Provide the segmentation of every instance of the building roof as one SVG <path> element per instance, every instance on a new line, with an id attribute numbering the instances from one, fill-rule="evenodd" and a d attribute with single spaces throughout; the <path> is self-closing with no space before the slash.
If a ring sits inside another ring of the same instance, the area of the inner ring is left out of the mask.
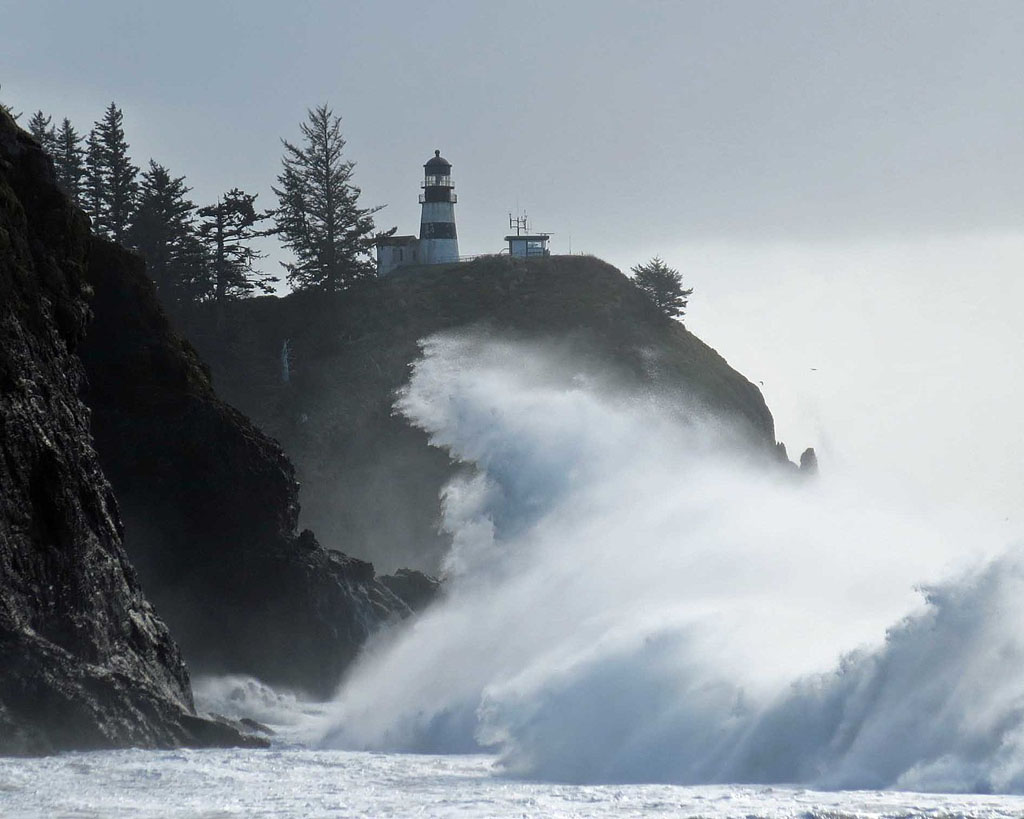
<path id="1" fill-rule="evenodd" d="M 391 236 L 381 237 L 376 240 L 374 244 L 381 245 L 392 245 L 407 244 L 417 242 L 418 238 L 413 235 L 403 235 L 401 236 Z"/>
<path id="2" fill-rule="evenodd" d="M 435 150 L 435 155 L 425 163 L 424 167 L 427 172 L 436 175 L 443 175 L 451 169 L 451 163 L 442 157 L 439 150 Z M 443 171 L 444 173 L 438 174 L 438 171 Z"/>

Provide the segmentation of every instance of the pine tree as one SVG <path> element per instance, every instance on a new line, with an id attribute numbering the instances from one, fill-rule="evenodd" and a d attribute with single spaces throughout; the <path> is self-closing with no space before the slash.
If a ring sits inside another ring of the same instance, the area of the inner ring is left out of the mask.
<path id="1" fill-rule="evenodd" d="M 94 230 L 119 242 L 124 242 L 134 209 L 138 186 L 136 179 L 139 169 L 132 163 L 128 153 L 129 145 L 126 141 L 123 129 L 123 114 L 113 101 L 106 110 L 102 119 L 96 123 L 90 134 L 87 155 L 88 180 L 87 203 L 94 222 Z"/>
<path id="2" fill-rule="evenodd" d="M 178 305 L 190 305 L 209 300 L 213 297 L 214 287 L 212 272 L 213 265 L 205 244 L 199 235 L 193 222 L 192 228 L 184 238 L 176 256 L 177 287 L 175 293 Z"/>
<path id="3" fill-rule="evenodd" d="M 85 170 L 85 152 L 82 147 L 84 139 L 74 128 L 68 118 L 64 118 L 60 127 L 56 133 L 56 145 L 54 153 L 55 169 L 58 183 L 64 192 L 80 205 L 83 203 Z"/>
<path id="4" fill-rule="evenodd" d="M 173 177 L 166 167 L 150 160 L 148 170 L 142 173 L 138 196 L 138 206 L 133 216 L 127 235 L 128 241 L 145 259 L 148 273 L 155 283 L 162 300 L 166 306 L 173 306 L 183 301 L 196 300 L 196 280 L 202 260 L 196 258 L 197 245 L 194 227 L 194 215 L 196 207 L 186 196 L 191 189 L 186 186 L 184 177 Z"/>
<path id="5" fill-rule="evenodd" d="M 11 117 L 14 121 L 18 121 L 21 115 L 21 112 L 16 113 L 11 107 L 5 104 L 0 103 L 0 110 L 2 110 Z M 2 89 L 2 85 L 0 85 L 0 89 Z"/>
<path id="6" fill-rule="evenodd" d="M 268 235 L 268 231 L 259 231 L 258 224 L 270 217 L 273 213 L 257 211 L 254 206 L 257 194 L 249 195 L 235 187 L 222 196 L 217 203 L 200 209 L 199 214 L 202 219 L 198 233 L 205 245 L 210 262 L 214 297 L 216 301 L 245 296 L 256 290 L 266 293 L 273 292 L 272 282 L 277 278 L 257 270 L 253 264 L 265 255 L 253 249 L 249 244 L 255 238 Z"/>
<path id="7" fill-rule="evenodd" d="M 693 292 L 692 288 L 686 289 L 682 288 L 682 275 L 676 270 L 667 266 L 657 255 L 647 263 L 632 267 L 634 284 L 644 292 L 658 308 L 668 316 L 673 318 L 682 317 L 688 304 L 688 298 Z"/>
<path id="8" fill-rule="evenodd" d="M 52 156 L 56 153 L 56 147 L 57 143 L 56 130 L 52 123 L 52 117 L 45 115 L 40 109 L 32 115 L 27 124 L 28 129 L 31 134 L 40 144 L 46 153 Z"/>
<path id="9" fill-rule="evenodd" d="M 94 229 L 97 233 L 101 232 L 100 223 L 100 218 L 104 205 L 105 187 L 103 149 L 97 129 L 93 128 L 89 134 L 86 145 L 86 169 L 82 201 L 82 207 L 90 218 Z"/>
<path id="10" fill-rule="evenodd" d="M 329 292 L 339 291 L 357 279 L 374 276 L 375 268 L 370 256 L 375 236 L 372 216 L 381 207 L 359 208 L 358 201 L 361 191 L 350 182 L 355 163 L 341 159 L 345 142 L 340 133 L 340 117 L 336 117 L 325 104 L 308 111 L 307 121 L 299 125 L 304 141 L 301 148 L 283 139 L 282 173 L 278 176 L 278 187 L 273 188 L 281 203 L 275 218 L 277 231 L 283 243 L 294 254 L 295 263 L 285 264 L 288 281 L 293 289 L 319 288 Z"/>

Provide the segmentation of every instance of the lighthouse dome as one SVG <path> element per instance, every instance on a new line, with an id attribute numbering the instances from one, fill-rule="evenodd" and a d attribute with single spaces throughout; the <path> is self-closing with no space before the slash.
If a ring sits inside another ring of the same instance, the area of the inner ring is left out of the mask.
<path id="1" fill-rule="evenodd" d="M 426 174 L 431 175 L 448 175 L 452 167 L 450 162 L 440 156 L 440 151 L 435 149 L 435 155 L 426 162 L 424 166 Z"/>

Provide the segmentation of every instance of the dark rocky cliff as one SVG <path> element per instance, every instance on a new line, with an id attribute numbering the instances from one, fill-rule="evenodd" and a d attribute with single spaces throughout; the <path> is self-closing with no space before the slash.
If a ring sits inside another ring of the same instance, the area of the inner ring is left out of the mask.
<path id="1" fill-rule="evenodd" d="M 418 341 L 434 332 L 461 327 L 531 338 L 556 339 L 578 359 L 641 389 L 656 385 L 677 391 L 716 416 L 731 418 L 755 450 L 776 458 L 773 421 L 758 389 L 679 323 L 663 316 L 618 270 L 592 257 L 554 257 L 528 262 L 493 257 L 455 266 L 426 268 L 367 283 L 335 296 L 301 292 L 282 298 L 266 297 L 232 304 L 224 311 L 203 308 L 178 320 L 211 366 L 218 391 L 280 441 L 296 464 L 302 485 L 303 523 L 357 555 L 389 568 L 406 565 L 433 572 L 448 545 L 437 529 L 439 491 L 456 468 L 441 451 L 428 446 L 425 435 L 391 413 L 395 392 L 407 379 L 410 364 L 419 354 Z M 289 357 L 288 382 L 284 382 L 282 351 Z"/>
<path id="2" fill-rule="evenodd" d="M 85 398 L 92 411 L 92 428 L 101 463 L 117 494 L 125 524 L 125 546 L 151 599 L 170 627 L 194 673 L 242 673 L 321 696 L 329 694 L 368 636 L 382 625 L 409 615 L 410 607 L 377 579 L 372 565 L 323 548 L 310 532 L 296 533 L 299 508 L 293 467 L 278 445 L 215 394 L 204 366 L 193 349 L 172 331 L 139 258 L 112 243 L 92 239 L 86 278 L 94 290 L 92 305 L 97 317 L 81 348 L 90 385 Z"/>
<path id="3" fill-rule="evenodd" d="M 233 744 L 243 740 L 234 730 L 195 717 L 188 673 L 175 642 L 143 594 L 123 549 L 118 508 L 91 444 L 88 412 L 77 397 L 83 372 L 75 353 L 90 319 L 83 277 L 90 235 L 85 217 L 68 203 L 55 186 L 51 163 L 35 143 L 0 110 L 0 753 L 38 753 L 67 748 Z"/>

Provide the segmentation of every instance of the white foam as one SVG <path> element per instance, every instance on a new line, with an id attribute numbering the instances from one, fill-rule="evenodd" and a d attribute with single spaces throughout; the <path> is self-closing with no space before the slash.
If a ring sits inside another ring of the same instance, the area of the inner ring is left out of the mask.
<path id="1" fill-rule="evenodd" d="M 81 819 L 226 819 L 258 817 L 281 819 L 318 819 L 367 816 L 502 819 L 506 817 L 541 816 L 556 819 L 575 817 L 702 817 L 706 819 L 885 819 L 911 817 L 999 819 L 1024 815 L 1024 798 L 1000 796 L 957 796 L 875 791 L 822 793 L 795 787 L 630 785 L 563 785 L 511 780 L 495 774 L 491 756 L 430 756 L 288 749 L 264 751 L 239 750 L 147 752 L 138 750 L 68 754 L 40 759 L 0 759 L 0 815 L 14 819 L 50 819 L 57 816 Z"/>
<path id="2" fill-rule="evenodd" d="M 681 782 L 798 781 L 825 785 L 1019 790 L 1015 690 L 1024 690 L 1017 633 L 1020 565 L 1012 556 L 960 583 L 937 586 L 931 606 L 914 590 L 993 555 L 999 544 L 986 527 L 959 511 L 922 508 L 828 473 L 812 484 L 793 481 L 741 454 L 736 433 L 699 413 L 685 394 L 636 395 L 546 346 L 453 335 L 430 338 L 397 407 L 455 458 L 476 465 L 476 475 L 458 479 L 445 491 L 444 524 L 453 534 L 448 596 L 404 633 L 370 650 L 343 687 L 322 732 L 321 744 L 340 748 L 442 752 L 496 749 L 508 771 L 525 776 L 580 782 L 641 781 Z M 902 622 L 885 643 L 886 628 Z"/>

